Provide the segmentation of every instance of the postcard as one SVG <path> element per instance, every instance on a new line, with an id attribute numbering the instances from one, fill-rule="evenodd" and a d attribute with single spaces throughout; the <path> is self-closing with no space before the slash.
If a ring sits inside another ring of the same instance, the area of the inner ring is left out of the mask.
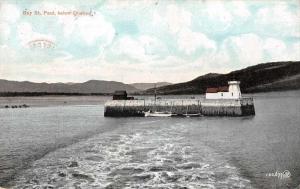
<path id="1" fill-rule="evenodd" d="M 42 0 L 0 0 L 0 188 L 104 188 L 108 189 L 159 188 L 177 189 L 228 188 L 300 188 L 300 0 L 294 0 L 125 0 Z"/>

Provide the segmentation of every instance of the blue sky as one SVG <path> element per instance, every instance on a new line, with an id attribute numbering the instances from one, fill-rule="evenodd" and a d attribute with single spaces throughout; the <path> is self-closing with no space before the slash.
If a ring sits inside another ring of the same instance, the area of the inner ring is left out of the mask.
<path id="1" fill-rule="evenodd" d="M 199 76 L 210 72 L 225 73 L 238 69 L 264 62 L 277 61 L 293 61 L 300 60 L 300 4 L 298 0 L 292 1 L 269 0 L 221 1 L 214 0 L 208 1 L 193 0 L 183 1 L 135 0 L 131 1 L 93 0 L 87 2 L 66 0 L 62 1 L 32 1 L 1 0 L 0 5 L 0 78 L 19 81 L 26 80 L 40 82 L 81 82 L 92 79 L 121 81 L 126 83 L 167 81 L 176 83 L 187 81 Z M 34 48 L 29 45 L 38 40 L 49 41 L 54 45 L 49 48 Z M 71 12 L 71 15 L 57 15 L 58 11 Z M 77 16 L 72 13 L 87 12 L 92 14 Z M 41 15 L 34 15 L 34 11 L 40 11 Z M 55 15 L 47 14 L 53 10 Z M 30 17 L 25 13 L 32 12 Z"/>

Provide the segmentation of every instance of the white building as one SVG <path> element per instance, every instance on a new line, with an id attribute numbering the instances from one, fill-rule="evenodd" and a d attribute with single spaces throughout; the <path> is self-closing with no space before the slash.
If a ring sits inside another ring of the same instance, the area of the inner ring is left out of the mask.
<path id="1" fill-rule="evenodd" d="M 239 99 L 242 97 L 241 94 L 240 88 L 239 86 L 240 82 L 238 81 L 229 81 L 228 84 L 229 86 L 214 88 L 207 88 L 206 93 L 206 99 Z"/>

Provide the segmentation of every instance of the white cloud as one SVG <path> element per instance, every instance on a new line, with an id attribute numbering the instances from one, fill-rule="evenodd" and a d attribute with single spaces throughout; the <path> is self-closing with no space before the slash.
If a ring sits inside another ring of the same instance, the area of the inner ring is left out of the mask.
<path id="1" fill-rule="evenodd" d="M 56 11 L 54 12 L 61 11 L 67 11 L 65 12 L 76 10 L 75 6 L 69 4 L 59 5 L 52 2 L 48 2 L 44 1 L 44 2 L 40 4 L 36 4 L 33 8 L 34 9 L 39 10 L 43 10 Z M 58 23 L 62 24 L 63 28 L 64 36 L 67 37 L 73 32 L 75 25 L 75 17 L 71 16 L 58 15 L 56 16 L 58 19 Z"/>
<path id="2" fill-rule="evenodd" d="M 242 35 L 230 37 L 226 39 L 222 45 L 221 49 L 225 51 L 230 54 L 229 55 L 234 57 L 238 61 L 234 63 L 239 66 L 242 67 L 245 65 L 251 65 L 256 64 L 263 61 L 263 43 L 262 39 L 258 36 L 254 34 L 242 34 Z"/>
<path id="3" fill-rule="evenodd" d="M 221 31 L 223 31 L 227 29 L 231 24 L 233 19 L 233 17 L 229 10 L 226 9 L 224 5 L 224 1 L 206 1 L 205 4 L 205 6 L 202 17 L 204 18 L 207 17 L 207 19 L 210 23 L 211 21 L 211 27 L 216 28 L 214 29 L 218 28 Z"/>
<path id="4" fill-rule="evenodd" d="M 177 46 L 178 44 L 178 49 L 188 55 L 190 55 L 195 52 L 198 48 L 202 48 L 202 50 L 207 50 L 207 49 L 211 50 L 216 48 L 215 41 L 210 39 L 203 33 L 196 31 L 192 31 L 191 27 L 192 23 L 192 13 L 174 4 L 171 4 L 166 7 L 166 12 L 162 15 L 160 15 L 155 11 L 152 18 L 152 23 L 158 25 L 162 26 L 165 24 L 167 27 L 168 32 L 176 38 Z"/>
<path id="5" fill-rule="evenodd" d="M 15 23 L 19 19 L 20 15 L 20 13 L 18 9 L 15 5 L 6 3 L 7 2 L 0 2 L 0 39 L 2 42 L 7 40 L 8 39 L 11 32 L 11 30 L 10 26 Z"/>
<path id="6" fill-rule="evenodd" d="M 198 32 L 193 32 L 189 29 L 188 28 L 184 28 L 179 32 L 178 39 L 178 43 L 179 49 L 189 55 L 190 54 L 194 52 L 197 48 L 208 49 L 212 49 L 212 50 L 216 49 L 216 46 L 214 41 L 209 39 L 205 34 Z"/>
<path id="7" fill-rule="evenodd" d="M 292 49 L 291 51 L 289 50 L 287 51 L 291 52 L 290 58 L 290 59 L 299 61 L 300 59 L 300 42 L 297 42 L 293 44 L 291 49 Z"/>
<path id="8" fill-rule="evenodd" d="M 130 57 L 135 59 L 139 59 L 141 60 L 145 59 L 145 50 L 142 43 L 141 43 L 137 40 L 134 39 L 129 36 L 124 36 L 126 37 L 122 37 L 119 41 L 118 44 L 114 50 L 116 50 L 118 54 L 119 53 L 123 55 L 126 55 Z"/>
<path id="9" fill-rule="evenodd" d="M 17 58 L 17 54 L 15 50 L 11 48 L 6 45 L 0 45 L 0 55 L 1 59 L 0 64 L 0 75 L 2 79 L 10 79 L 8 78 L 14 79 L 14 77 L 12 76 L 15 71 L 16 67 L 17 69 L 16 62 L 15 64 Z M 22 72 L 18 72 L 19 76 Z"/>
<path id="10" fill-rule="evenodd" d="M 145 54 L 148 55 L 155 57 L 154 56 L 164 55 L 168 50 L 164 43 L 160 40 L 157 38 L 153 36 L 143 35 L 142 34 L 139 38 L 140 43 L 142 44 L 145 50 Z"/>
<path id="11" fill-rule="evenodd" d="M 40 39 L 46 39 L 50 41 L 55 42 L 56 39 L 55 38 L 53 35 L 45 34 L 43 34 L 33 31 L 31 24 L 27 22 L 23 22 L 19 24 L 17 28 L 18 33 L 18 37 L 21 42 L 21 45 L 24 47 L 28 47 L 27 44 L 29 42 L 33 40 Z"/>
<path id="12" fill-rule="evenodd" d="M 257 20 L 257 28 L 263 28 L 261 29 L 269 28 L 265 31 L 270 31 L 274 34 L 278 34 L 284 36 L 289 36 L 300 37 L 300 11 L 298 8 L 295 12 L 291 12 L 288 8 L 287 4 L 284 2 L 280 2 L 275 5 L 270 7 L 263 8 L 258 11 L 255 19 Z"/>
<path id="13" fill-rule="evenodd" d="M 221 45 L 218 51 L 216 52 L 215 57 L 219 57 L 222 63 L 219 65 L 225 69 L 232 70 L 243 68 L 247 66 L 254 65 L 264 62 L 283 61 L 296 61 L 300 59 L 300 43 L 287 44 L 283 41 L 279 39 L 271 38 L 267 38 L 265 39 L 255 34 L 249 33 L 251 34 L 244 34 L 227 38 Z M 212 59 L 211 69 L 215 69 L 212 67 L 218 67 L 218 63 L 217 59 Z"/>
<path id="14" fill-rule="evenodd" d="M 191 18 L 192 14 L 188 11 L 183 8 L 178 7 L 176 4 L 171 4 L 159 11 L 153 11 L 152 18 L 152 25 L 155 27 L 159 27 L 166 26 L 168 32 L 173 35 L 177 34 L 182 28 L 190 27 L 191 25 Z"/>
<path id="15" fill-rule="evenodd" d="M 85 81 L 90 78 L 97 78 L 94 76 L 100 77 L 102 72 L 98 72 L 101 70 L 101 66 L 97 63 L 95 58 L 91 59 L 79 60 L 70 60 L 70 54 L 63 52 L 61 53 L 65 56 L 56 58 L 46 64 L 27 62 L 17 63 L 19 62 L 12 62 L 8 64 L 5 64 L 5 69 L 3 70 L 0 69 L 0 75 L 3 75 L 6 79 L 17 80 L 26 80 L 40 82 L 67 82 L 74 81 L 72 82 L 81 81 Z"/>
<path id="16" fill-rule="evenodd" d="M 251 14 L 251 13 L 248 9 L 245 4 L 245 2 L 241 1 L 236 1 L 238 0 L 230 2 L 232 6 L 231 9 L 232 14 L 237 17 L 240 18 L 248 18 Z"/>
<path id="17" fill-rule="evenodd" d="M 300 42 L 296 42 L 291 44 L 287 44 L 283 41 L 279 39 L 271 38 L 265 39 L 257 35 L 249 33 L 251 34 L 244 34 L 236 36 L 228 37 L 220 46 L 218 50 L 211 52 L 205 53 L 192 63 L 194 65 L 198 64 L 198 71 L 199 75 L 205 74 L 210 72 L 225 73 L 238 69 L 241 69 L 251 65 L 254 65 L 265 62 L 286 61 L 300 61 Z"/>
<path id="18" fill-rule="evenodd" d="M 17 54 L 15 50 L 6 45 L 0 45 L 0 55 L 1 59 L 0 63 L 3 67 L 5 63 L 6 64 L 16 61 L 14 60 L 16 60 L 16 56 Z M 4 71 L 5 70 L 1 69 L 0 70 Z"/>
<path id="19" fill-rule="evenodd" d="M 146 35 L 142 35 L 138 37 L 135 38 L 128 35 L 122 37 L 115 42 L 111 47 L 109 53 L 110 53 L 114 56 L 115 55 L 123 57 L 127 57 L 131 59 L 139 61 L 139 62 L 146 63 L 152 59 L 154 59 L 162 53 L 166 51 L 166 48 L 162 42 L 156 38 L 151 36 Z"/>
<path id="20" fill-rule="evenodd" d="M 174 5 L 169 5 L 167 8 L 166 13 L 166 17 L 165 17 L 170 31 L 172 32 L 170 33 L 175 33 L 179 32 L 182 28 L 189 27 L 191 24 L 191 18 L 192 14 L 182 8 L 178 8 L 178 6 Z"/>
<path id="21" fill-rule="evenodd" d="M 16 6 L 12 4 L 5 3 L 1 2 L 3 3 L 0 3 L 0 21 L 2 22 L 4 21 L 10 23 L 15 23 L 18 19 L 20 16 L 20 12 Z"/>
<path id="22" fill-rule="evenodd" d="M 107 76 L 109 78 L 114 78 L 114 80 L 121 80 L 127 83 L 132 83 L 137 81 L 142 82 L 156 82 L 160 81 L 181 82 L 190 80 L 194 78 L 199 75 L 199 70 L 195 69 L 195 65 L 180 58 L 172 56 L 169 56 L 165 58 L 160 60 L 151 60 L 145 64 L 141 64 L 138 66 L 127 61 L 123 61 L 118 64 L 118 70 L 113 69 L 114 66 L 108 63 L 101 67 L 104 68 L 103 72 L 108 73 Z M 112 71 L 110 73 L 108 67 Z"/>
<path id="23" fill-rule="evenodd" d="M 96 13 L 96 15 L 91 17 L 90 16 L 86 16 L 77 18 L 64 16 L 59 18 L 59 21 L 63 26 L 64 33 L 65 37 L 70 37 L 74 33 L 78 33 L 80 37 L 84 40 L 85 43 L 89 45 L 93 45 L 99 38 L 101 42 L 101 47 L 103 47 L 109 45 L 112 41 L 114 37 L 115 33 L 115 31 L 111 23 L 107 22 L 104 18 L 100 13 Z"/>
<path id="24" fill-rule="evenodd" d="M 104 18 L 103 16 L 98 13 L 97 12 L 96 16 L 90 17 L 82 17 L 75 21 L 78 29 L 74 32 L 80 32 L 81 37 L 85 40 L 87 44 L 92 44 L 96 40 L 100 38 L 104 44 L 101 46 L 105 46 L 111 43 L 114 37 L 115 33 L 115 31 L 111 23 L 107 22 Z"/>
<path id="25" fill-rule="evenodd" d="M 281 61 L 292 60 L 290 61 L 300 60 L 300 42 L 293 43 L 292 45 L 287 45 L 282 41 L 278 39 L 270 38 L 269 38 L 265 40 L 264 46 L 264 50 L 265 54 L 269 56 L 269 61 Z"/>
<path id="26" fill-rule="evenodd" d="M 265 40 L 264 45 L 263 47 L 265 51 L 272 59 L 283 60 L 288 60 L 289 58 L 290 57 L 286 57 L 286 50 L 287 50 L 286 46 L 284 42 L 280 40 L 272 38 L 269 38 Z"/>
<path id="27" fill-rule="evenodd" d="M 295 42 L 297 43 L 294 43 L 292 47 L 293 51 L 295 51 L 295 52 L 298 56 L 299 58 L 297 59 L 300 59 L 300 42 Z"/>
<path id="28" fill-rule="evenodd" d="M 105 47 L 111 43 L 115 35 L 115 30 L 112 24 L 106 20 L 104 16 L 100 12 L 94 11 L 95 14 L 92 16 L 80 16 L 76 17 L 72 15 L 57 15 L 58 23 L 62 25 L 63 29 L 64 37 L 69 38 L 73 38 L 72 34 L 79 35 L 87 45 L 94 45 L 97 41 L 100 47 Z M 79 9 L 78 7 L 68 4 L 60 5 L 53 3 L 43 2 L 42 6 L 41 4 L 42 9 L 48 10 L 61 11 L 75 11 L 73 10 L 91 11 L 89 10 Z"/>
<path id="29" fill-rule="evenodd" d="M 9 37 L 10 32 L 10 28 L 8 24 L 4 22 L 3 22 L 1 23 L 0 24 L 0 39 L 5 40 Z"/>
<path id="30" fill-rule="evenodd" d="M 59 56 L 56 50 L 54 54 L 47 53 L 47 61 L 43 60 L 44 54 L 38 57 L 30 51 L 22 49 L 23 52 L 16 53 L 17 47 L 14 42 L 1 41 L 0 48 L 0 75 L 9 79 L 22 79 L 38 81 L 84 81 L 92 78 L 130 82 L 134 82 L 138 79 L 142 82 L 160 81 L 165 80 L 173 82 L 180 82 L 192 79 L 200 75 L 210 72 L 226 72 L 262 62 L 300 59 L 300 42 L 291 42 L 289 37 L 300 37 L 299 25 L 300 11 L 284 2 L 270 4 L 260 3 L 256 7 L 265 7 L 252 14 L 247 7 L 248 2 L 235 0 L 227 2 L 214 0 L 208 1 L 180 3 L 172 2 L 160 2 L 156 5 L 156 1 L 136 2 L 124 1 L 113 1 L 105 2 L 99 9 L 104 12 L 96 12 L 96 16 L 90 17 L 58 16 L 53 18 L 58 20 L 60 28 L 52 28 L 53 35 L 63 32 L 63 36 L 55 36 L 39 33 L 38 27 L 30 19 L 19 16 L 20 12 L 15 5 L 0 6 L 1 11 L 5 9 L 9 14 L 0 14 L 0 34 L 1 40 L 8 37 L 14 33 L 15 27 L 18 31 L 16 37 L 24 46 L 28 41 L 38 38 L 45 38 L 53 40 L 77 40 L 75 42 L 93 49 L 95 44 L 101 48 L 99 57 L 91 58 L 77 59 L 75 55 L 63 52 L 64 57 L 54 58 Z M 113 23 L 118 23 L 120 16 L 126 16 L 126 19 L 137 25 L 138 31 L 135 35 L 118 31 L 119 35 L 115 37 L 115 29 L 104 14 L 108 14 Z M 59 4 L 43 2 L 43 8 L 38 3 L 34 3 L 32 10 L 36 8 L 53 10 L 79 10 L 82 4 Z M 217 40 L 228 37 L 222 41 L 215 41 L 208 36 L 218 36 Z M 192 57 L 185 59 L 179 56 L 183 54 Z M 53 19 L 48 17 L 45 22 L 52 23 Z M 243 28 L 245 21 L 250 24 Z M 17 13 L 8 17 L 11 12 Z M 91 5 L 98 4 L 94 0 Z M 132 64 L 137 61 L 141 64 Z M 243 34 L 250 31 L 254 33 Z M 255 24 L 254 28 L 251 24 Z"/>
<path id="31" fill-rule="evenodd" d="M 23 80 L 61 82 L 81 82 L 90 79 L 99 79 L 121 81 L 128 83 L 136 82 L 138 80 L 142 82 L 167 81 L 174 82 L 180 82 L 187 81 L 206 73 L 213 72 L 225 73 L 237 69 L 243 68 L 252 64 L 256 64 L 262 62 L 267 62 L 262 58 L 264 53 L 271 52 L 284 56 L 288 49 L 292 49 L 293 54 L 286 54 L 291 57 L 294 56 L 300 58 L 296 53 L 300 51 L 300 42 L 292 44 L 292 48 L 288 46 L 279 40 L 270 38 L 265 40 L 253 34 L 246 34 L 229 38 L 225 42 L 219 51 L 205 53 L 195 61 L 190 61 L 177 57 L 171 55 L 159 60 L 153 59 L 148 59 L 148 61 L 138 65 L 134 64 L 129 60 L 120 60 L 117 65 L 106 61 L 104 57 L 91 58 L 79 60 L 71 59 L 71 55 L 67 53 L 63 53 L 65 56 L 54 60 L 46 64 L 40 64 L 28 63 L 18 64 L 13 62 L 5 65 L 6 72 L 0 70 L 0 74 L 9 79 Z M 135 39 L 125 37 L 122 41 L 123 45 L 129 49 L 145 52 L 142 47 L 150 43 L 153 39 L 148 36 Z M 281 56 L 271 58 L 269 61 L 275 60 Z M 240 67 L 233 68 L 232 64 L 235 64 Z M 140 53 L 130 55 L 134 56 L 140 56 Z M 282 49 L 273 52 L 274 48 Z M 249 61 L 251 56 L 255 61 Z M 233 55 L 238 56 L 236 61 Z M 8 53 L 8 50 L 2 53 Z M 249 48 L 246 43 L 250 44 Z M 39 77 L 43 74 L 43 78 Z M 131 52 L 125 52 L 130 54 Z"/>
<path id="32" fill-rule="evenodd" d="M 119 1 L 121 0 L 108 0 L 103 6 L 106 10 L 113 11 L 126 10 L 124 9 L 129 10 L 127 9 L 134 10 L 145 9 L 149 8 L 149 7 L 157 2 L 156 0 L 141 0 L 137 1 L 125 0 Z"/>
<path id="33" fill-rule="evenodd" d="M 178 82 L 187 81 L 196 77 L 199 75 L 199 67 L 193 63 L 187 62 L 179 57 L 169 56 L 164 59 L 158 60 L 150 60 L 146 63 L 137 65 L 125 60 L 120 60 L 117 65 L 111 63 L 104 60 L 103 57 L 90 58 L 78 60 L 70 59 L 67 52 L 64 57 L 57 58 L 46 64 L 37 64 L 29 62 L 24 62 L 20 64 L 13 62 L 9 64 L 5 64 L 5 69 L 9 71 L 1 72 L 6 79 L 21 80 L 27 80 L 41 82 L 82 82 L 91 79 L 98 79 L 120 81 L 128 83 L 136 82 L 137 80 L 141 82 L 165 81 Z"/>

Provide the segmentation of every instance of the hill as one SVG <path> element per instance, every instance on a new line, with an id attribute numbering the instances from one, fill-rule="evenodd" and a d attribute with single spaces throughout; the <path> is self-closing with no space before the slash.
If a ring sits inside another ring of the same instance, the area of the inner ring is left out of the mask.
<path id="1" fill-rule="evenodd" d="M 173 83 L 163 82 L 159 82 L 155 83 L 135 83 L 129 84 L 132 86 L 140 90 L 146 90 L 152 88 L 156 85 L 156 87 L 160 87 L 168 85 L 170 85 Z"/>
<path id="2" fill-rule="evenodd" d="M 94 93 L 103 94 L 112 93 L 116 90 L 125 90 L 129 92 L 135 92 L 139 90 L 130 85 L 119 82 L 112 81 L 94 80 L 90 80 L 86 82 L 82 83 L 37 83 L 26 81 L 21 82 L 17 81 L 0 80 L 0 93 L 5 93 L 9 92 L 18 93 L 63 93 L 67 94 L 70 93 L 74 94 L 78 93 L 83 94 L 90 94 Z"/>
<path id="3" fill-rule="evenodd" d="M 300 89 L 300 60 L 295 62 L 276 62 L 266 63 L 260 64 L 243 69 L 235 71 L 225 74 L 220 74 L 212 73 L 201 76 L 187 82 L 175 84 L 157 88 L 157 94 L 205 94 L 206 88 L 211 87 L 226 86 L 228 81 L 233 80 L 238 80 L 242 82 L 240 86 L 243 93 L 265 92 L 272 91 L 280 91 L 287 90 Z M 147 90 L 142 93 L 146 94 L 151 94 L 155 93 L 153 88 Z"/>

